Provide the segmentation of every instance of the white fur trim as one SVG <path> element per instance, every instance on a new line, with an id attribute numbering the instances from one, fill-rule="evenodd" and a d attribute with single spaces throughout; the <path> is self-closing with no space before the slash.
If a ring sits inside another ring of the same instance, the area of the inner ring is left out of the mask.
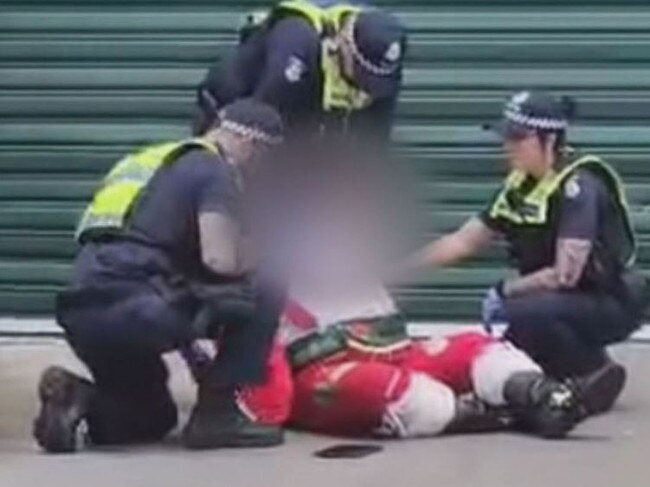
<path id="1" fill-rule="evenodd" d="M 504 390 L 506 382 L 516 373 L 523 372 L 542 372 L 541 368 L 524 353 L 507 342 L 499 342 L 491 345 L 476 359 L 472 367 L 471 374 L 475 392 L 480 399 L 493 406 L 500 406 L 505 405 Z"/>
<path id="2" fill-rule="evenodd" d="M 442 432 L 455 417 L 455 395 L 449 387 L 433 379 L 422 373 L 412 373 L 410 377 L 410 384 L 400 398 L 387 406 L 381 426 L 376 432 L 378 435 L 402 438 L 428 436 L 433 436 Z"/>

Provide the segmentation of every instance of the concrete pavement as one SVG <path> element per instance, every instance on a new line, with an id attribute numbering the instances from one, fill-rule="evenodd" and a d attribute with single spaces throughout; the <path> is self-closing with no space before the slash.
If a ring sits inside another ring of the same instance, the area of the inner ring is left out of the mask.
<path id="1" fill-rule="evenodd" d="M 47 364 L 56 363 L 82 370 L 63 342 L 55 339 L 0 340 L 0 487 L 34 486 L 151 487 L 181 486 L 194 487 L 294 487 L 349 487 L 523 487 L 611 487 L 618 484 L 628 487 L 645 487 L 650 484 L 650 377 L 650 346 L 630 344 L 618 348 L 615 353 L 630 369 L 630 382 L 618 408 L 611 414 L 591 420 L 580 427 L 568 441 L 552 442 L 508 433 L 450 437 L 423 440 L 386 442 L 384 451 L 359 460 L 321 460 L 311 455 L 316 450 L 342 441 L 335 439 L 295 433 L 289 434 L 285 445 L 277 449 L 203 452 L 186 452 L 179 445 L 177 433 L 163 445 L 86 452 L 70 456 L 50 456 L 39 453 L 30 437 L 31 419 L 36 411 L 35 386 L 40 372 Z M 188 376 L 177 359 L 170 358 L 173 389 L 186 415 L 193 399 L 193 389 Z"/>

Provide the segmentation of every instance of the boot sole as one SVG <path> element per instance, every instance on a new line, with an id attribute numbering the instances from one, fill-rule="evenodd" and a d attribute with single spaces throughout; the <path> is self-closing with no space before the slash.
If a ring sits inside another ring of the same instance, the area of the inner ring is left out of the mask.
<path id="1" fill-rule="evenodd" d="M 601 371 L 585 386 L 581 392 L 582 400 L 588 415 L 595 415 L 602 414 L 610 410 L 621 393 L 626 383 L 627 375 L 625 368 L 618 364 L 610 364 Z"/>
<path id="2" fill-rule="evenodd" d="M 224 448 L 268 448 L 282 445 L 284 442 L 284 434 L 282 433 L 272 437 L 249 436 L 229 436 L 225 434 L 220 438 L 211 438 L 210 441 L 202 441 L 199 439 L 184 438 L 184 444 L 187 449 L 192 450 L 204 450 Z"/>
<path id="3" fill-rule="evenodd" d="M 81 389 L 89 386 L 84 383 L 82 379 L 60 367 L 50 367 L 43 372 L 39 381 L 38 392 L 41 403 L 41 410 L 33 425 L 33 434 L 38 443 L 48 453 L 72 453 L 78 450 L 79 444 L 78 428 L 86 412 L 86 394 Z"/>

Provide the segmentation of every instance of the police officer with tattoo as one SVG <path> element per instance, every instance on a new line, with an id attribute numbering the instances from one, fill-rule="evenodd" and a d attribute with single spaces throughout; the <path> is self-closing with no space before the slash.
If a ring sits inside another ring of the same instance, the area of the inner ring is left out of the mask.
<path id="1" fill-rule="evenodd" d="M 198 110 L 194 125 L 194 133 L 202 133 L 221 106 L 241 97 L 252 97 L 278 108 L 290 134 L 311 134 L 324 131 L 364 133 L 384 140 L 388 139 L 393 119 L 393 113 L 402 80 L 402 63 L 406 46 L 406 31 L 395 17 L 375 8 L 329 0 L 287 0 L 280 2 L 267 12 L 250 16 L 239 45 L 233 55 L 213 66 L 198 87 L 197 96 Z"/>
<path id="2" fill-rule="evenodd" d="M 570 378 L 585 389 L 596 382 L 601 390 L 589 393 L 588 412 L 594 414 L 609 410 L 624 387 L 626 371 L 608 357 L 604 347 L 626 339 L 639 325 L 642 314 L 649 301 L 647 280 L 634 269 L 636 244 L 622 182 L 614 168 L 596 155 L 575 153 L 567 144 L 567 128 L 575 110 L 575 103 L 569 98 L 557 98 L 546 92 L 522 90 L 506 102 L 502 120 L 485 128 L 495 131 L 502 137 L 511 170 L 501 188 L 484 211 L 464 224 L 460 229 L 430 244 L 417 254 L 409 264 L 413 266 L 449 266 L 475 254 L 498 237 L 505 239 L 520 276 L 502 281 L 488 292 L 483 305 L 483 321 L 488 324 L 500 320 L 507 322 L 506 338 L 525 351 L 549 373 L 559 378 Z"/>

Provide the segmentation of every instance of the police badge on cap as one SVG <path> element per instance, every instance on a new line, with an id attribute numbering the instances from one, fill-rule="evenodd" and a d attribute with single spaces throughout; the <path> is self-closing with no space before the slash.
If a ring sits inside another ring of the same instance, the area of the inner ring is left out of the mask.
<path id="1" fill-rule="evenodd" d="M 405 30 L 397 18 L 387 13 L 377 10 L 368 10 L 360 13 L 351 24 L 347 38 L 354 60 L 354 78 L 357 84 L 374 98 L 380 98 L 396 96 L 400 88 L 402 77 L 402 69 L 406 40 Z"/>

